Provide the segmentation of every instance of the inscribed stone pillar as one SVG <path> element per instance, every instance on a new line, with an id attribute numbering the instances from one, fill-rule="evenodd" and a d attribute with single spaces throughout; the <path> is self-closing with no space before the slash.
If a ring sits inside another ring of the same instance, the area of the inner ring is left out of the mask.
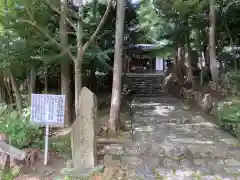
<path id="1" fill-rule="evenodd" d="M 97 101 L 96 97 L 88 88 L 84 87 L 81 92 L 80 103 L 81 103 L 80 108 L 80 117 L 76 117 L 76 119 L 72 126 L 72 130 L 73 160 L 73 168 L 78 171 L 81 172 L 85 172 L 89 170 L 94 168 L 96 165 L 96 151 L 95 130 L 95 121 L 97 109 Z"/>

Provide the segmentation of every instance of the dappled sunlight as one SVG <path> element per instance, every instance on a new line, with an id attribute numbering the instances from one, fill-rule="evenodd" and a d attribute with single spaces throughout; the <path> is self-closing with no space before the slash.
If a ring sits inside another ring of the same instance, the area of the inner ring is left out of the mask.
<path id="1" fill-rule="evenodd" d="M 236 138 L 231 137 L 227 138 L 222 137 L 220 140 L 220 141 L 232 146 L 236 146 L 239 147 L 239 140 Z"/>
<path id="2" fill-rule="evenodd" d="M 173 106 L 156 106 L 154 112 L 159 115 L 164 116 L 168 116 L 170 112 L 174 111 L 175 109 L 175 107 Z"/>
<path id="3" fill-rule="evenodd" d="M 22 175 L 24 176 L 21 176 L 15 179 L 18 180 L 41 180 L 41 178 L 39 177 L 31 177 L 26 175 Z"/>
<path id="4" fill-rule="evenodd" d="M 183 132 L 187 134 L 191 134 L 189 133 L 195 134 L 196 132 L 192 130 L 193 129 L 183 126 L 178 127 L 180 126 L 178 125 L 174 125 L 176 126 L 171 126 L 172 131 Z"/>
<path id="5" fill-rule="evenodd" d="M 199 126 L 197 127 L 203 126 L 207 128 L 213 128 L 217 127 L 217 125 L 212 123 L 207 122 L 203 122 L 201 123 L 197 123 L 189 124 L 185 124 L 185 126 L 192 126 L 190 127 L 195 126 Z"/>
<path id="6" fill-rule="evenodd" d="M 177 137 L 170 135 L 172 136 L 167 137 L 165 141 L 166 141 L 166 144 L 172 144 L 170 145 L 179 144 L 196 144 L 205 145 L 203 144 L 207 145 L 211 145 L 215 144 L 214 142 L 210 140 L 204 139 L 203 140 L 195 138 L 196 137 L 192 138 L 175 138 Z"/>
<path id="7" fill-rule="evenodd" d="M 138 127 L 134 129 L 138 132 L 152 132 L 154 129 L 150 126 L 146 126 L 142 127 Z"/>
<path id="8" fill-rule="evenodd" d="M 148 103 L 134 102 L 133 100 L 132 105 L 133 106 L 145 107 L 152 106 L 158 106 L 162 104 L 163 103 L 156 103 L 152 102 Z"/>
<path id="9" fill-rule="evenodd" d="M 192 121 L 201 122 L 205 122 L 205 118 L 204 117 L 200 115 L 196 115 L 196 116 L 191 117 Z"/>

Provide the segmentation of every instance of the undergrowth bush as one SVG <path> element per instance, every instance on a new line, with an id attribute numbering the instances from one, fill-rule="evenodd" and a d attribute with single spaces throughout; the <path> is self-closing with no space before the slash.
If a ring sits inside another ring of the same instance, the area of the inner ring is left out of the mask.
<path id="1" fill-rule="evenodd" d="M 32 144 L 36 144 L 42 136 L 43 135 L 43 131 L 41 127 L 37 125 L 32 123 L 30 120 L 30 108 L 26 108 L 24 109 L 22 114 L 21 115 L 10 107 L 4 104 L 0 104 L 0 132 L 4 132 L 8 134 L 10 138 L 10 143 L 16 147 L 22 149 L 22 148 L 26 148 L 32 145 Z"/>
<path id="2" fill-rule="evenodd" d="M 240 86 L 240 71 L 231 71 L 227 73 L 228 76 L 231 84 L 234 84 L 238 86 L 239 88 Z"/>
<path id="3" fill-rule="evenodd" d="M 217 112 L 218 112 L 218 119 L 220 124 L 222 128 L 227 130 L 232 134 L 239 138 L 240 140 L 240 99 L 238 98 L 236 98 L 231 100 L 227 100 L 222 104 L 220 105 Z"/>
<path id="4" fill-rule="evenodd" d="M 71 145 L 70 135 L 63 135 L 65 136 L 54 137 L 50 137 L 49 140 L 49 151 L 53 151 L 67 158 L 73 157 L 70 155 L 72 154 Z M 44 144 L 44 139 L 42 139 L 37 142 L 38 143 L 32 144 L 32 147 L 38 148 L 43 150 L 44 148 L 45 142 Z"/>

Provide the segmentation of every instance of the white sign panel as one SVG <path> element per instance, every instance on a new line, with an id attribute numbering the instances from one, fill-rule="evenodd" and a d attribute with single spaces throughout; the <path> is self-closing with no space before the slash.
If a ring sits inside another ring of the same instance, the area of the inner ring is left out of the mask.
<path id="1" fill-rule="evenodd" d="M 163 59 L 159 57 L 156 57 L 156 70 L 159 71 L 163 71 L 164 67 L 163 69 Z"/>
<path id="2" fill-rule="evenodd" d="M 64 117 L 65 99 L 65 95 L 60 95 L 42 94 L 32 94 L 31 103 L 31 120 L 36 123 L 42 124 L 57 125 L 63 125 L 64 123 Z"/>

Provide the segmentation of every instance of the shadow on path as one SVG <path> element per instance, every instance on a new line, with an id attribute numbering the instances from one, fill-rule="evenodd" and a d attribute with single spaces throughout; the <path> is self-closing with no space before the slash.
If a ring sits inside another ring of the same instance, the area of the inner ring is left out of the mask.
<path id="1" fill-rule="evenodd" d="M 239 141 L 235 138 L 206 119 L 203 112 L 189 111 L 184 110 L 179 100 L 171 97 L 166 96 L 158 98 L 136 98 L 133 102 L 133 137 L 136 147 L 136 155 L 130 155 L 122 159 L 128 166 L 128 179 L 144 179 L 148 180 L 155 179 L 185 180 L 190 179 L 240 179 L 240 145 L 238 148 Z"/>

